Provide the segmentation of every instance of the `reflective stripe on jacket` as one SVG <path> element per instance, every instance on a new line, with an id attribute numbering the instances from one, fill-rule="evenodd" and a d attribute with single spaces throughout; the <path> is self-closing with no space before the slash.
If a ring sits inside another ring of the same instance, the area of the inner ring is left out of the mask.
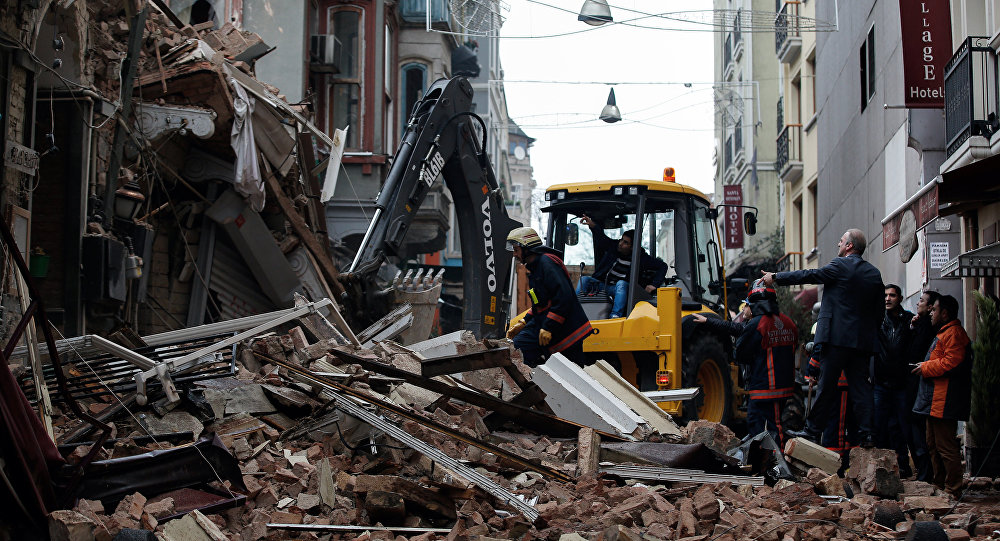
<path id="1" fill-rule="evenodd" d="M 531 317 L 539 327 L 552 333 L 552 339 L 547 349 L 552 353 L 563 351 L 592 333 L 592 327 L 577 297 L 568 273 L 561 259 L 554 254 L 542 252 L 538 254 L 531 263 L 527 264 L 530 297 L 532 302 Z"/>

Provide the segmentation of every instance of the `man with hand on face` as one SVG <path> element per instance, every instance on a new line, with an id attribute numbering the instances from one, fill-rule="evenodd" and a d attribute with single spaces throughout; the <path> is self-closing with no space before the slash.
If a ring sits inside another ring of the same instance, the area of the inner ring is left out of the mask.
<path id="1" fill-rule="evenodd" d="M 962 458 L 957 438 L 957 421 L 968 421 L 971 404 L 971 383 L 972 361 L 969 337 L 957 318 L 959 307 L 957 299 L 949 295 L 943 295 L 935 302 L 931 310 L 931 322 L 937 332 L 924 361 L 917 363 L 912 372 L 921 376 L 917 399 L 912 411 L 926 416 L 926 431 L 927 445 L 933 470 L 933 483 L 958 498 L 963 482 Z"/>
<path id="2" fill-rule="evenodd" d="M 884 316 L 884 288 L 880 272 L 870 263 L 861 259 L 867 245 L 864 233 L 857 229 L 849 229 L 842 236 L 838 244 L 838 256 L 822 268 L 776 273 L 762 271 L 765 285 L 824 284 L 824 289 L 814 342 L 823 350 L 817 395 L 804 430 L 800 432 L 787 432 L 794 437 L 804 437 L 818 443 L 822 431 L 833 418 L 836 399 L 839 395 L 838 381 L 842 371 L 846 373 L 850 390 L 850 396 L 858 427 L 859 444 L 863 447 L 874 447 L 873 420 L 874 405 L 872 384 L 869 378 L 869 359 L 879 349 L 879 328 Z"/>
<path id="3" fill-rule="evenodd" d="M 506 336 L 513 339 L 514 346 L 522 352 L 525 364 L 535 367 L 545 362 L 551 354 L 558 352 L 579 366 L 587 366 L 582 346 L 584 339 L 592 333 L 592 327 L 573 289 L 569 274 L 557 252 L 543 246 L 538 233 L 531 227 L 523 227 L 512 230 L 507 238 L 507 244 L 517 261 L 525 265 L 528 273 L 529 288 L 528 293 L 532 307 L 525 318 L 510 327 Z"/>
<path id="4" fill-rule="evenodd" d="M 923 292 L 917 304 L 916 314 L 911 321 L 911 342 L 909 350 L 909 364 L 914 365 L 921 362 L 925 359 L 936 334 L 936 330 L 931 322 L 931 309 L 941 296 L 937 291 L 929 290 Z M 933 472 L 927 448 L 926 431 L 926 416 L 911 411 L 911 425 L 913 429 L 916 449 L 914 460 L 917 469 L 916 480 L 927 482 L 933 482 Z M 912 406 L 916 400 L 920 379 L 919 375 L 910 374 L 907 383 L 907 403 Z"/>
<path id="5" fill-rule="evenodd" d="M 626 313 L 631 271 L 633 243 L 635 239 L 635 230 L 626 231 L 619 240 L 610 239 L 593 219 L 586 215 L 582 215 L 582 221 L 591 231 L 596 244 L 597 256 L 593 275 L 581 277 L 577 290 L 577 294 L 595 292 L 604 293 L 612 297 L 613 303 L 610 318 L 624 317 Z M 653 270 L 653 277 L 650 283 L 642 285 L 647 293 L 655 294 L 657 288 L 663 284 L 669 266 L 663 261 L 647 254 L 641 247 L 639 253 L 640 277 L 643 270 Z"/>

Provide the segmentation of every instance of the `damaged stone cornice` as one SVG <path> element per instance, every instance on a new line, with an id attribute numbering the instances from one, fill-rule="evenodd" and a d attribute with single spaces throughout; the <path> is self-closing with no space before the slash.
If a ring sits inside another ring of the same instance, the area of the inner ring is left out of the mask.
<path id="1" fill-rule="evenodd" d="M 205 108 L 161 105 L 146 103 L 142 103 L 137 107 L 136 126 L 143 136 L 153 141 L 169 132 L 180 131 L 181 136 L 188 133 L 202 139 L 206 139 L 212 136 L 215 131 L 214 121 L 218 115 L 213 110 Z"/>

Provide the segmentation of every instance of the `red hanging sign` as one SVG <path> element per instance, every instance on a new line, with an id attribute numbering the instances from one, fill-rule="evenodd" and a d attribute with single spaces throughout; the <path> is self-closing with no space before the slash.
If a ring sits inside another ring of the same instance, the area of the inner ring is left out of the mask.
<path id="1" fill-rule="evenodd" d="M 725 245 L 727 249 L 739 248 L 743 248 L 744 244 L 744 237 L 742 225 L 741 207 L 737 206 L 725 206 Z M 724 205 L 743 205 L 742 190 L 742 185 L 727 185 L 723 187 L 724 189 Z"/>
<path id="2" fill-rule="evenodd" d="M 950 10 L 949 0 L 899 0 L 901 20 L 902 48 L 904 75 L 904 102 L 907 108 L 944 108 L 944 69 L 952 54 Z"/>

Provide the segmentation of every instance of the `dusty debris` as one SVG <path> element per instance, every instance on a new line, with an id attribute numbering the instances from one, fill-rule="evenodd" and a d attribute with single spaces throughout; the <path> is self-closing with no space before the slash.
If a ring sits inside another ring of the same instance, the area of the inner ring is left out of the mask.
<path id="1" fill-rule="evenodd" d="M 191 384 L 211 406 L 206 410 L 181 387 L 182 400 L 166 417 L 196 410 L 238 463 L 241 484 L 210 482 L 203 491 L 130 492 L 103 502 L 81 499 L 74 510 L 51 515 L 51 525 L 61 531 L 90 531 L 109 539 L 126 528 L 155 530 L 165 539 L 278 539 L 295 535 L 307 539 L 355 539 L 368 529 L 368 539 L 638 539 L 862 539 L 867 528 L 902 537 L 923 520 L 932 520 L 953 536 L 992 534 L 987 524 L 1000 524 L 1000 513 L 973 514 L 925 483 L 896 480 L 901 496 L 896 508 L 882 503 L 896 501 L 879 496 L 883 473 L 896 463 L 890 451 L 860 450 L 847 479 L 814 467 L 798 482 L 783 480 L 772 487 L 736 471 L 709 447 L 724 451 L 738 443 L 730 428 L 703 421 L 688 423 L 684 443 L 608 442 L 591 427 L 578 428 L 574 438 L 535 433 L 508 419 L 505 431 L 490 428 L 483 420 L 493 411 L 437 391 L 458 388 L 444 376 L 419 376 L 425 356 L 389 342 L 366 350 L 292 331 L 250 338 L 256 369 L 236 359 L 241 376 Z M 129 417 L 115 417 L 118 433 L 141 435 L 144 429 Z M 691 466 L 716 459 L 724 473 L 706 473 Z M 495 344 L 461 345 L 463 353 L 493 352 Z M 850 498 L 845 482 L 872 487 L 873 495 L 859 490 Z M 487 394 L 465 382 L 460 388 L 469 393 Z M 670 468 L 657 463 L 665 459 L 687 466 Z M 136 453 L 154 445 L 133 443 Z M 148 407 L 141 415 L 160 418 Z M 318 376 L 313 368 L 337 377 Z"/>

